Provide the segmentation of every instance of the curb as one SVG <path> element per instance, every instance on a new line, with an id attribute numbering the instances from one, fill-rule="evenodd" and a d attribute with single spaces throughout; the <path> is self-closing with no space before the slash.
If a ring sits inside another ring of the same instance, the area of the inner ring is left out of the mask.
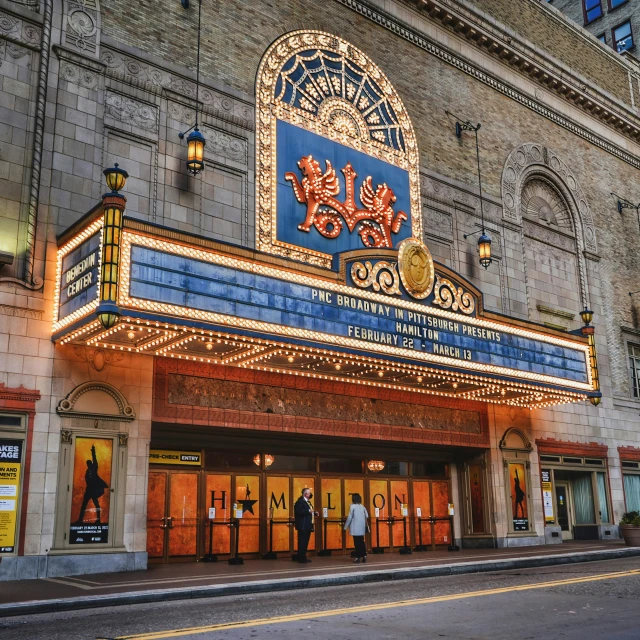
<path id="1" fill-rule="evenodd" d="M 635 557 L 640 556 L 640 547 L 622 549 L 515 558 L 500 560 L 466 562 L 426 567 L 413 567 L 354 573 L 271 580 L 232 583 L 228 584 L 126 592 L 114 594 L 22 602 L 0 605 L 0 617 L 59 612 L 74 610 L 147 603 L 261 593 L 401 580 L 542 567 Z"/>

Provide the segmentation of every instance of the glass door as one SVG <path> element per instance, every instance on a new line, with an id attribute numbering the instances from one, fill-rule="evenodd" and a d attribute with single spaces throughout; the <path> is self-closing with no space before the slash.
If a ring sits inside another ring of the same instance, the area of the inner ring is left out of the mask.
<path id="1" fill-rule="evenodd" d="M 571 540 L 573 536 L 572 532 L 573 528 L 573 524 L 571 516 L 570 500 L 569 495 L 569 485 L 565 483 L 556 482 L 555 487 L 556 511 L 559 524 L 561 528 L 563 540 Z"/>

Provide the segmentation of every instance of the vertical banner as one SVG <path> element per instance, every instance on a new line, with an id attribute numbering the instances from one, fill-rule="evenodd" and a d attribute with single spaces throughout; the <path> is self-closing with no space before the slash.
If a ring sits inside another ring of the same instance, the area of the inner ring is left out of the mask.
<path id="1" fill-rule="evenodd" d="M 108 542 L 113 453 L 113 440 L 105 438 L 76 437 L 75 444 L 71 515 L 69 544 L 104 544 Z"/>
<path id="2" fill-rule="evenodd" d="M 232 512 L 233 505 L 233 501 L 231 493 L 231 475 L 224 474 L 207 474 L 206 479 L 206 484 L 205 505 L 207 509 L 216 508 L 216 516 L 213 522 L 223 522 L 234 516 Z M 220 525 L 214 526 L 213 537 L 213 554 L 227 554 L 231 553 L 231 546 L 230 527 Z M 209 538 L 209 525 L 208 520 L 205 524 L 206 533 L 205 538 L 206 542 L 205 547 L 207 552 L 209 552 L 208 542 Z"/>
<path id="3" fill-rule="evenodd" d="M 20 484 L 23 440 L 0 440 L 0 553 L 11 553 L 15 552 Z"/>
<path id="4" fill-rule="evenodd" d="M 509 483 L 512 507 L 513 531 L 529 531 L 527 498 L 526 475 L 525 467 L 523 463 L 509 463 Z"/>
<path id="5" fill-rule="evenodd" d="M 541 470 L 541 481 L 543 496 L 543 504 L 545 520 L 545 523 L 554 523 L 555 521 L 552 490 L 551 473 L 549 470 Z"/>

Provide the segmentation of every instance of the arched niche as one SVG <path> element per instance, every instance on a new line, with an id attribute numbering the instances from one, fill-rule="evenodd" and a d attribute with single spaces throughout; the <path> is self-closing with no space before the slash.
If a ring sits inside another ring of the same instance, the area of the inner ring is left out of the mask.
<path id="1" fill-rule="evenodd" d="M 422 209 L 420 195 L 419 159 L 416 137 L 410 118 L 402 100 L 385 74 L 369 56 L 349 42 L 335 35 L 315 30 L 289 32 L 277 39 L 266 51 L 258 69 L 256 83 L 256 189 L 259 194 L 256 209 L 256 245 L 259 250 L 331 269 L 333 252 L 325 252 L 290 243 L 279 237 L 277 204 L 278 176 L 277 171 L 278 141 L 277 134 L 278 124 L 283 122 L 316 134 L 326 139 L 390 164 L 408 173 L 409 182 L 408 193 L 411 232 L 414 238 L 422 238 Z"/>
<path id="2" fill-rule="evenodd" d="M 577 286 L 580 298 L 573 311 L 579 311 L 585 306 L 590 306 L 585 253 L 597 254 L 596 237 L 592 214 L 586 197 L 576 177 L 569 167 L 554 151 L 539 143 L 525 143 L 515 148 L 509 155 L 505 163 L 502 175 L 503 218 L 525 227 L 528 220 L 541 228 L 540 237 L 555 235 L 548 244 L 575 256 Z"/>
<path id="3" fill-rule="evenodd" d="M 528 453 L 532 451 L 532 445 L 525 432 L 521 429 L 517 427 L 511 427 L 504 432 L 499 444 L 499 448 L 504 451 L 507 450 L 517 452 L 515 451 L 520 451 Z"/>
<path id="4" fill-rule="evenodd" d="M 57 413 L 64 417 L 89 419 L 105 421 L 131 421 L 135 419 L 135 411 L 118 389 L 106 383 L 98 382 L 87 382 L 78 386 L 64 399 L 58 404 Z"/>

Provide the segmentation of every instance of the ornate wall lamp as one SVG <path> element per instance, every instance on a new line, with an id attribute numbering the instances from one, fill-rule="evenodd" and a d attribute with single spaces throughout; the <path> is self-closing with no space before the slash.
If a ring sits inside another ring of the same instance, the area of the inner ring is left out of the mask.
<path id="1" fill-rule="evenodd" d="M 584 326 L 573 333 L 580 335 L 585 335 L 588 339 L 590 365 L 592 374 L 594 390 L 589 396 L 589 400 L 594 406 L 598 406 L 601 402 L 602 394 L 600 390 L 595 340 L 595 332 L 594 327 L 590 325 L 594 314 L 586 305 L 580 313 Z"/>
<path id="2" fill-rule="evenodd" d="M 188 132 L 187 141 L 188 150 L 187 165 L 188 170 L 195 176 L 199 174 L 204 168 L 204 149 L 206 141 L 203 135 L 199 130 L 198 125 L 200 64 L 201 22 L 201 13 L 202 1 L 198 0 L 198 25 L 197 48 L 196 98 L 195 115 L 195 124 L 187 130 L 178 134 L 181 141 Z M 189 0 L 182 0 L 182 5 L 185 9 L 189 9 Z"/>
<path id="3" fill-rule="evenodd" d="M 639 228 L 640 228 L 640 204 L 635 204 L 619 196 L 616 193 L 612 192 L 609 194 L 616 200 L 616 204 L 618 213 L 622 214 L 624 209 L 633 209 L 637 212 Z"/>
<path id="4" fill-rule="evenodd" d="M 491 247 L 491 238 L 485 229 L 484 220 L 483 198 L 482 191 L 480 163 L 479 153 L 478 132 L 482 124 L 473 125 L 470 121 L 461 122 L 459 118 L 447 111 L 447 115 L 452 115 L 456 118 L 455 129 L 456 137 L 461 139 L 463 131 L 473 131 L 475 135 L 477 166 L 479 189 L 482 227 L 481 230 L 464 235 L 465 240 L 478 233 L 481 234 L 478 240 L 479 261 L 481 266 L 488 269 L 492 262 Z"/>
<path id="5" fill-rule="evenodd" d="M 111 191 L 102 196 L 103 215 L 104 219 L 102 241 L 100 293 L 100 300 L 96 313 L 103 326 L 108 329 L 117 324 L 120 314 L 117 304 L 118 296 L 118 282 L 121 239 L 126 198 L 118 192 L 125 186 L 129 174 L 115 163 L 114 167 L 103 170 L 106 182 Z"/>

